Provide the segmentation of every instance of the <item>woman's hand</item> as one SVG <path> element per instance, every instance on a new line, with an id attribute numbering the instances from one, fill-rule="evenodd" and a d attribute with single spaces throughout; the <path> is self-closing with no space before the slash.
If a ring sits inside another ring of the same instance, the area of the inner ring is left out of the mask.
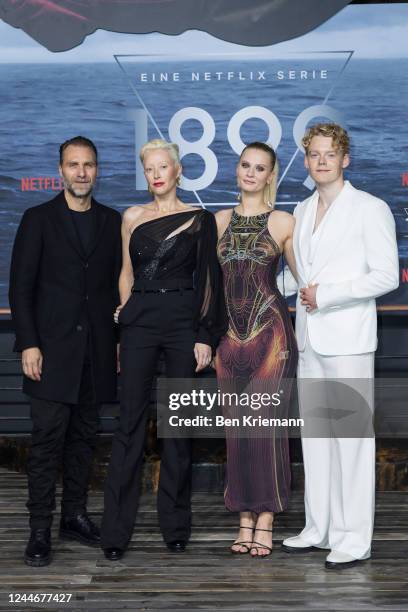
<path id="1" fill-rule="evenodd" d="M 197 364 L 195 371 L 198 372 L 203 369 L 207 367 L 210 363 L 212 359 L 212 351 L 210 346 L 206 344 L 200 343 L 195 343 L 194 350 L 194 354 Z"/>
<path id="2" fill-rule="evenodd" d="M 113 315 L 114 321 L 116 323 L 118 323 L 118 320 L 119 314 L 124 305 L 125 304 L 122 304 L 118 305 L 114 313 L 114 317 Z"/>

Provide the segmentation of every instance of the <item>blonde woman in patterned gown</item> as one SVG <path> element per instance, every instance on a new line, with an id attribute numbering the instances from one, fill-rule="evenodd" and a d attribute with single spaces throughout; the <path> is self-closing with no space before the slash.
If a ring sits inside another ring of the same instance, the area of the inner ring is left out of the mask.
<path id="1" fill-rule="evenodd" d="M 295 263 L 292 247 L 292 238 L 295 221 L 293 216 L 283 211 L 274 210 L 278 169 L 275 152 L 267 144 L 254 142 L 244 148 L 237 167 L 237 179 L 240 192 L 240 201 L 238 207 L 218 212 L 216 216 L 219 239 L 218 256 L 223 271 L 225 295 L 230 326 L 217 349 L 216 368 L 220 385 L 237 385 L 239 381 L 260 386 L 264 380 L 265 389 L 280 389 L 279 382 L 294 378 L 298 356 L 296 342 L 286 303 L 275 283 L 280 259 L 283 253 L 294 276 L 296 276 Z M 290 465 L 287 435 L 283 434 L 260 437 L 250 433 L 243 438 L 233 436 L 227 432 L 227 473 L 225 493 L 225 503 L 228 510 L 240 513 L 239 533 L 231 548 L 232 552 L 263 558 L 272 553 L 272 528 L 274 513 L 283 511 L 287 507 L 290 491 Z"/>

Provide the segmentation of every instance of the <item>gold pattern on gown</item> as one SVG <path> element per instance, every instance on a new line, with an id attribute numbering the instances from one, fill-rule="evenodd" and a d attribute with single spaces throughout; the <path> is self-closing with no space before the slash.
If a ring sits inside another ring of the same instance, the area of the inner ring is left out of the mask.
<path id="1" fill-rule="evenodd" d="M 277 389 L 282 380 L 288 381 L 294 376 L 297 363 L 297 350 L 295 338 L 286 303 L 275 284 L 281 253 L 268 228 L 269 212 L 247 217 L 233 211 L 230 223 L 218 245 L 218 256 L 223 272 L 225 293 L 229 322 L 229 327 L 217 350 L 216 366 L 218 380 L 228 387 L 228 381 L 233 385 L 254 383 L 257 388 Z M 288 503 L 290 484 L 290 469 L 287 436 L 280 434 L 279 438 L 271 431 L 271 437 L 262 439 L 258 437 L 237 438 L 229 435 L 227 430 L 227 483 L 225 498 L 227 507 L 234 511 L 282 511 Z M 287 406 L 281 406 L 281 410 L 287 410 Z"/>

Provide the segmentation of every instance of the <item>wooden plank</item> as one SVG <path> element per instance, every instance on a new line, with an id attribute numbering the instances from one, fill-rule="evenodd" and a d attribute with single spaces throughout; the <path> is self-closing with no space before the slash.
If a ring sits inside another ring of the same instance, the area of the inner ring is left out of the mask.
<path id="1" fill-rule="evenodd" d="M 302 492 L 294 492 L 287 512 L 277 515 L 274 531 L 274 549 L 270 558 L 263 560 L 252 559 L 247 555 L 230 555 L 229 548 L 237 532 L 238 516 L 224 509 L 222 494 L 197 493 L 193 497 L 193 523 L 192 538 L 184 555 L 173 555 L 167 551 L 158 529 L 154 495 L 143 494 L 131 544 L 123 559 L 117 563 L 107 561 L 100 550 L 82 546 L 78 543 L 58 540 L 58 514 L 53 527 L 54 563 L 44 568 L 28 568 L 21 560 L 28 534 L 27 513 L 25 508 L 26 480 L 23 475 L 0 469 L 0 549 L 0 611 L 19 608 L 8 606 L 8 593 L 36 592 L 73 593 L 72 603 L 59 606 L 58 610 L 131 610 L 135 612 L 151 610 L 262 612 L 273 610 L 348 611 L 407 610 L 408 592 L 406 561 L 408 554 L 408 494 L 401 491 L 377 494 L 377 516 L 372 559 L 355 568 L 338 573 L 325 571 L 324 562 L 327 551 L 317 551 L 299 558 L 286 554 L 280 547 L 280 540 L 299 531 L 304 521 Z M 98 522 L 102 511 L 103 497 L 101 491 L 91 492 L 89 508 Z M 55 609 L 52 604 L 39 607 L 30 604 L 28 610 Z"/>

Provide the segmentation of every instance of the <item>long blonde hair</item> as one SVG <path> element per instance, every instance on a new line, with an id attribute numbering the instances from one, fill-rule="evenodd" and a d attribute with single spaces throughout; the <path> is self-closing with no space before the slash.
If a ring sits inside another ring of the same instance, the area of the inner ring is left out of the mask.
<path id="1" fill-rule="evenodd" d="M 277 187 L 279 170 L 279 166 L 276 154 L 273 148 L 265 143 L 256 141 L 246 145 L 241 153 L 240 157 L 240 161 L 243 154 L 249 149 L 257 149 L 266 153 L 270 156 L 273 174 L 270 183 L 265 185 L 263 197 L 264 197 L 264 203 L 268 205 L 272 209 L 274 208 L 276 200 Z"/>

